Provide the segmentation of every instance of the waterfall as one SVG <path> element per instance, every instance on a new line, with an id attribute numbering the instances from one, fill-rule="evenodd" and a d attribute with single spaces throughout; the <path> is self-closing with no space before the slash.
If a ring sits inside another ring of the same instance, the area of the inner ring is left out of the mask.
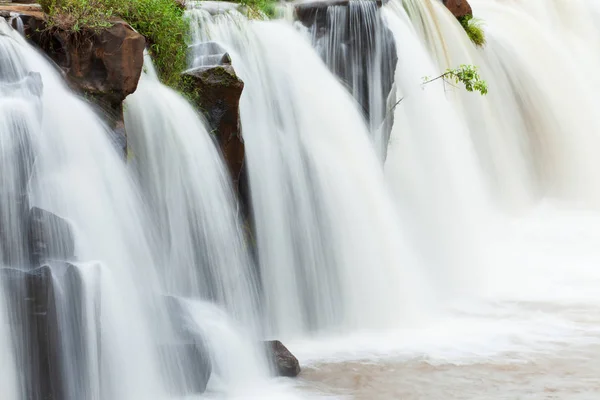
<path id="1" fill-rule="evenodd" d="M 440 70 L 462 64 L 473 64 L 479 66 L 482 75 L 491 88 L 488 96 L 482 98 L 450 89 L 449 97 L 454 97 L 462 116 L 468 125 L 483 168 L 494 189 L 494 193 L 499 203 L 512 210 L 527 207 L 546 196 L 576 201 L 598 206 L 598 160 L 593 150 L 598 144 L 598 124 L 593 111 L 593 94 L 598 82 L 593 71 L 599 60 L 592 49 L 598 41 L 598 33 L 594 31 L 589 18 L 597 11 L 592 2 L 578 1 L 567 4 L 562 1 L 554 1 L 549 4 L 537 2 L 516 2 L 505 4 L 490 0 L 471 1 L 476 16 L 483 21 L 487 44 L 481 49 L 476 49 L 453 16 L 439 2 L 428 0 L 423 2 L 409 1 L 410 16 L 423 41 L 428 47 Z M 571 23 L 567 29 L 578 33 L 568 34 L 557 33 L 557 27 Z M 574 92 L 578 93 L 576 102 L 570 100 Z M 562 7 L 568 7 L 570 11 L 562 14 Z M 581 34 L 589 44 L 581 43 Z"/>
<path id="2" fill-rule="evenodd" d="M 422 86 L 424 76 L 436 77 L 439 73 L 427 51 L 420 41 L 409 21 L 401 2 L 389 1 L 382 10 L 383 18 L 394 36 L 398 54 L 395 81 L 400 101 L 394 109 L 394 120 L 385 167 L 386 175 L 397 202 L 411 228 L 411 237 L 427 261 L 424 267 L 428 270 L 431 278 L 437 282 L 437 293 L 452 298 L 458 294 L 463 294 L 479 289 L 483 273 L 481 247 L 485 242 L 484 231 L 490 211 L 487 185 L 481 175 L 476 153 L 469 136 L 469 131 L 457 113 L 454 105 L 448 100 L 444 84 L 441 80 Z"/>
<path id="3" fill-rule="evenodd" d="M 178 296 L 203 298 L 223 305 L 238 318 L 248 323 L 258 323 L 254 275 L 238 217 L 237 206 L 229 182 L 230 178 L 204 122 L 184 99 L 172 90 L 161 84 L 153 71 L 151 61 L 147 58 L 145 65 L 148 72 L 144 73 L 134 94 L 126 100 L 125 121 L 129 139 L 130 157 L 143 192 L 144 198 L 154 218 L 158 243 L 155 249 L 163 269 L 161 275 L 168 293 Z"/>
<path id="4" fill-rule="evenodd" d="M 2 398 L 35 400 L 50 397 L 64 399 L 134 399 L 165 398 L 167 393 L 160 371 L 161 362 L 157 350 L 157 332 L 169 326 L 158 295 L 158 287 L 142 204 L 122 161 L 111 144 L 109 131 L 85 103 L 70 93 L 58 72 L 21 37 L 0 20 L 0 78 L 3 95 L 0 106 L 3 127 L 0 141 L 3 166 L 1 177 L 3 202 L 0 206 L 2 220 L 2 294 L 8 317 L 1 316 L 4 323 L 10 321 L 14 365 L 10 368 L 11 351 L 7 351 L 2 363 L 3 369 L 15 368 L 15 372 L 5 370 L 1 380 L 16 378 L 14 386 L 8 382 Z M 3 351 L 8 342 L 2 341 Z"/>
<path id="5" fill-rule="evenodd" d="M 212 16 L 205 10 L 195 8 L 188 11 L 192 24 L 197 27 L 195 41 L 215 40 L 229 52 L 235 69 L 245 84 L 240 104 L 242 129 L 245 143 L 251 198 L 262 284 L 262 299 L 272 332 L 284 336 L 324 330 L 358 328 L 369 329 L 393 326 L 403 323 L 419 307 L 420 299 L 426 297 L 426 289 L 416 268 L 418 261 L 413 256 L 403 232 L 367 129 L 355 102 L 331 74 L 305 39 L 289 25 L 281 22 L 251 22 L 234 12 Z"/>
<path id="6" fill-rule="evenodd" d="M 309 25 L 313 44 L 331 71 L 339 77 L 348 88 L 362 108 L 375 144 L 376 151 L 383 161 L 386 155 L 393 114 L 387 112 L 394 102 L 387 100 L 395 98 L 393 87 L 393 74 L 396 64 L 395 42 L 381 19 L 377 2 L 369 0 L 352 0 L 345 4 L 325 4 L 322 8 L 314 9 L 315 5 L 310 4 L 308 9 L 298 8 L 296 13 L 302 22 Z"/>

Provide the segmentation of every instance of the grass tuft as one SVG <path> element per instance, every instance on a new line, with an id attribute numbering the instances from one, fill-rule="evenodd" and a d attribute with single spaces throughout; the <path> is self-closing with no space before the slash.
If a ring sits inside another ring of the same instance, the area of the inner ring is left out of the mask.
<path id="1" fill-rule="evenodd" d="M 459 21 L 472 42 L 477 46 L 481 46 L 485 45 L 486 41 L 484 31 L 482 27 L 483 24 L 481 20 L 475 18 L 471 15 L 467 15 L 460 18 L 459 17 Z"/>

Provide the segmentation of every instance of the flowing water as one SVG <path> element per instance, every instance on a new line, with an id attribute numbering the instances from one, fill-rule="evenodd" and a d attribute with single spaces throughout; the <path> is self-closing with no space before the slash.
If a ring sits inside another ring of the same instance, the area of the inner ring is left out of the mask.
<path id="1" fill-rule="evenodd" d="M 41 400 L 50 394 L 57 400 L 104 400 L 232 398 L 457 399 L 596 399 L 600 394 L 600 267 L 600 167 L 597 155 L 600 123 L 594 112 L 600 62 L 600 32 L 594 22 L 600 15 L 600 6 L 596 0 L 471 0 L 475 15 L 483 19 L 487 45 L 477 49 L 439 0 L 390 0 L 380 10 L 366 0 L 352 0 L 348 6 L 328 6 L 323 26 L 304 27 L 285 21 L 249 21 L 230 5 L 192 3 L 188 11 L 194 43 L 190 48 L 190 68 L 207 68 L 214 60 L 197 45 L 210 39 L 226 50 L 245 85 L 240 104 L 257 264 L 249 255 L 239 210 L 222 160 L 203 120 L 183 98 L 159 82 L 148 59 L 136 93 L 127 99 L 125 115 L 129 142 L 128 166 L 111 143 L 111 133 L 89 106 L 68 90 L 59 73 L 0 18 L 0 347 L 0 398 L 10 400 Z M 259 342 L 265 335 L 280 338 L 302 362 L 303 372 L 297 380 L 271 378 Z M 422 76 L 435 76 L 460 64 L 476 64 L 490 88 L 483 98 L 440 81 L 422 86 Z M 204 365 L 190 364 L 187 355 L 198 352 L 213 365 L 205 395 L 196 391 Z M 381 31 L 393 37 L 397 59 L 382 48 Z M 377 84 L 395 67 L 390 94 Z M 381 35 L 362 36 L 355 49 L 349 44 L 367 26 Z M 388 145 L 380 124 L 393 118 Z M 52 222 L 50 234 L 31 226 Z M 353 50 L 375 48 L 364 60 Z"/>
<path id="2" fill-rule="evenodd" d="M 215 40 L 229 52 L 235 69 L 245 83 L 240 103 L 243 132 L 245 143 L 262 290 L 262 299 L 271 333 L 281 337 L 295 337 L 310 331 L 383 328 L 397 325 L 409 320 L 418 309 L 427 287 L 421 286 L 417 265 L 386 187 L 383 174 L 361 115 L 351 97 L 329 72 L 306 40 L 285 22 L 246 21 L 240 14 L 228 13 L 213 18 L 205 9 L 191 9 L 192 23 L 204 28 L 196 33 L 196 41 Z"/>
<path id="3" fill-rule="evenodd" d="M 129 136 L 130 158 L 143 191 L 145 201 L 154 217 L 160 248 L 156 249 L 156 256 L 165 267 L 161 278 L 170 294 L 181 296 L 201 297 L 226 306 L 235 316 L 249 323 L 256 322 L 255 285 L 251 274 L 253 270 L 245 245 L 241 227 L 238 221 L 237 210 L 227 172 L 203 121 L 182 97 L 159 82 L 148 58 L 145 64 L 148 72 L 144 73 L 136 91 L 126 102 L 125 122 Z"/>
<path id="4" fill-rule="evenodd" d="M 338 334 L 294 340 L 288 344 L 305 364 L 300 387 L 338 397 L 364 399 L 513 398 L 534 399 L 592 399 L 600 393 L 600 364 L 593 355 L 600 347 L 598 274 L 600 229 L 596 192 L 595 144 L 599 133 L 590 94 L 597 85 L 593 72 L 586 83 L 584 71 L 594 70 L 598 31 L 587 22 L 590 15 L 599 15 L 595 2 L 579 1 L 568 5 L 563 1 L 543 2 L 472 0 L 474 12 L 484 20 L 488 45 L 480 50 L 471 44 L 460 26 L 438 1 L 390 1 L 381 12 L 387 26 L 393 34 L 398 52 L 395 83 L 401 103 L 394 109 L 394 124 L 385 163 L 386 177 L 409 240 L 419 254 L 422 267 L 445 306 L 428 314 L 430 318 L 395 329 Z M 234 23 L 223 17 L 212 17 L 209 36 L 225 46 L 248 89 L 243 96 L 250 97 L 253 82 L 261 81 L 262 95 L 282 86 L 273 70 L 278 63 L 267 52 L 276 50 L 274 32 L 268 39 L 254 33 L 267 24 L 254 22 L 244 47 L 231 38 L 243 21 Z M 484 98 L 441 83 L 421 87 L 422 76 L 434 76 L 461 63 L 478 65 L 491 93 Z M 259 76 L 247 72 L 257 52 L 268 61 L 269 70 Z M 288 71 L 296 71 L 294 63 L 280 63 Z M 293 58 L 290 54 L 280 51 L 283 61 Z M 308 108 L 315 98 L 311 96 L 301 108 Z M 256 113 L 258 100 L 247 104 Z M 245 130 L 246 141 L 253 140 Z"/>

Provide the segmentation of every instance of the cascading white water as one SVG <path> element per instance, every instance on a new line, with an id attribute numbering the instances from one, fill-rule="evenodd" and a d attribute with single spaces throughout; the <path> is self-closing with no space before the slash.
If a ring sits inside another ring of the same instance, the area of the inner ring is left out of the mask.
<path id="1" fill-rule="evenodd" d="M 468 129 L 457 116 L 454 106 L 447 100 L 443 82 L 439 81 L 422 86 L 424 76 L 434 77 L 438 75 L 433 63 L 409 22 L 401 2 L 391 1 L 382 10 L 383 16 L 397 43 L 398 63 L 396 70 L 396 84 L 400 101 L 394 108 L 394 121 L 385 168 L 388 180 L 414 233 L 412 237 L 428 261 L 426 266 L 439 285 L 440 293 L 447 291 L 452 295 L 472 291 L 481 284 L 482 262 L 479 252 L 483 239 L 481 230 L 485 225 L 489 210 L 486 187 L 480 173 L 475 151 L 471 143 Z"/>
<path id="2" fill-rule="evenodd" d="M 494 1 L 472 1 L 475 15 L 483 20 L 487 42 L 483 49 L 478 50 L 469 40 L 456 20 L 440 2 L 428 0 L 423 2 L 409 1 L 408 6 L 411 17 L 424 42 L 428 45 L 441 71 L 462 64 L 476 64 L 492 90 L 483 98 L 450 89 L 457 99 L 479 153 L 481 162 L 494 184 L 496 197 L 511 208 L 531 205 L 533 201 L 547 195 L 598 205 L 598 160 L 593 150 L 598 144 L 598 123 L 594 116 L 593 106 L 594 87 L 598 87 L 595 78 L 584 78 L 591 65 L 599 65 L 595 56 L 586 56 L 582 60 L 580 35 L 556 34 L 555 21 L 562 20 L 565 24 L 570 19 L 557 17 L 561 13 L 556 6 L 569 7 L 569 15 L 580 15 L 577 30 L 588 32 L 592 29 L 580 9 L 586 2 L 578 1 L 574 4 L 558 1 L 551 4 L 536 2 L 518 2 L 507 4 Z M 598 41 L 598 34 L 589 33 L 590 48 Z M 574 103 L 570 98 L 575 91 L 579 100 Z M 541 10 L 536 14 L 529 14 L 526 9 Z M 592 14 L 592 9 L 588 8 L 587 16 Z"/>
<path id="3" fill-rule="evenodd" d="M 352 0 L 345 4 L 335 4 L 313 11 L 312 22 L 310 28 L 313 44 L 331 71 L 338 76 L 349 89 L 363 110 L 379 157 L 384 160 L 387 153 L 387 147 L 392 121 L 391 114 L 387 111 L 393 103 L 388 102 L 388 97 L 395 98 L 392 86 L 396 59 L 393 38 L 381 20 L 379 8 L 375 1 L 367 0 Z M 325 22 L 321 16 L 323 12 L 326 16 Z"/>
<path id="4" fill-rule="evenodd" d="M 307 331 L 330 328 L 376 328 L 400 325 L 425 295 L 426 288 L 415 269 L 417 263 L 407 246 L 367 130 L 353 100 L 327 69 L 303 37 L 283 22 L 250 22 L 234 12 L 213 16 L 203 9 L 191 9 L 189 13 L 193 25 L 199 27 L 195 41 L 215 40 L 230 53 L 236 71 L 245 83 L 240 105 L 242 129 L 245 141 L 264 305 L 273 332 L 282 335 L 297 335 Z"/>
<path id="5" fill-rule="evenodd" d="M 178 296 L 199 297 L 222 304 L 234 315 L 246 323 L 258 323 L 254 270 L 247 251 L 227 171 L 204 122 L 188 102 L 172 90 L 161 84 L 148 58 L 145 63 L 148 72 L 144 73 L 134 94 L 126 100 L 125 124 L 129 135 L 129 146 L 133 166 L 154 219 L 159 242 L 156 251 L 163 269 L 162 278 L 168 293 Z"/>
<path id="6" fill-rule="evenodd" d="M 41 75 L 32 97 L 20 99 L 2 95 L 1 119 L 6 129 L 2 130 L 2 159 L 20 161 L 2 170 L 2 194 L 13 198 L 2 204 L 2 215 L 12 217 L 2 225 L 12 238 L 25 237 L 26 213 L 13 211 L 10 207 L 36 205 L 69 220 L 75 232 L 75 255 L 82 261 L 99 260 L 95 263 L 77 265 L 84 282 L 78 289 L 82 294 L 65 297 L 59 281 L 60 269 L 52 265 L 38 272 L 28 273 L 28 251 L 25 245 L 12 247 L 9 253 L 3 251 L 5 267 L 11 267 L 15 272 L 5 269 L 3 276 L 13 279 L 3 292 L 9 300 L 13 343 L 17 366 L 22 372 L 32 367 L 37 373 L 15 372 L 21 381 L 15 399 L 40 399 L 52 394 L 63 399 L 142 399 L 167 397 L 161 379 L 154 335 L 148 316 L 153 315 L 154 326 L 164 326 L 164 321 L 151 296 L 156 287 L 153 262 L 141 212 L 142 208 L 123 164 L 108 139 L 108 131 L 87 105 L 69 92 L 57 71 L 21 37 L 0 19 L 0 60 L 3 66 L 0 77 L 3 82 L 3 91 L 20 82 L 32 71 Z M 71 359 L 70 349 L 59 346 L 56 338 L 44 336 L 52 348 L 40 348 L 40 357 L 49 350 L 50 377 L 45 359 L 30 354 L 29 343 L 37 342 L 34 321 L 41 321 L 27 308 L 21 308 L 25 292 L 32 289 L 33 296 L 46 303 L 40 305 L 49 309 L 44 321 L 50 330 L 55 322 L 59 332 L 77 337 L 83 347 L 73 343 L 74 349 L 88 349 Z M 98 330 L 89 324 L 92 315 L 84 311 L 83 326 L 71 309 L 75 306 L 87 307 L 90 296 L 96 295 L 101 313 L 95 321 L 103 336 L 98 341 Z M 53 231 L 49 244 L 60 247 L 67 238 Z M 102 278 L 97 280 L 91 276 L 91 268 L 100 268 Z M 46 299 L 43 290 L 52 290 Z M 55 260 L 60 265 L 64 265 L 64 260 Z"/>

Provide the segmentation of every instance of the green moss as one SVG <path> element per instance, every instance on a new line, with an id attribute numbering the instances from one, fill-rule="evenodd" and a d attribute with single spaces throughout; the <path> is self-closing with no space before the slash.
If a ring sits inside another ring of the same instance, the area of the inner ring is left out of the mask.
<path id="1" fill-rule="evenodd" d="M 459 21 L 472 42 L 478 46 L 484 46 L 486 41 L 484 32 L 482 26 L 482 21 L 473 17 L 472 15 L 467 15 L 462 17 L 458 18 Z"/>
<path id="2" fill-rule="evenodd" d="M 95 30 L 110 27 L 114 18 L 122 18 L 141 34 L 147 38 L 151 54 L 158 72 L 163 82 L 173 87 L 177 87 L 179 80 L 179 74 L 186 66 L 187 37 L 189 25 L 183 17 L 183 10 L 172 0 L 40 0 L 40 4 L 49 17 L 49 28 L 57 28 L 78 32 L 84 29 Z"/>
<path id="3" fill-rule="evenodd" d="M 258 19 L 273 18 L 276 14 L 277 9 L 276 5 L 279 0 L 222 0 L 225 1 L 231 1 L 235 3 L 238 3 L 244 6 L 243 12 L 250 18 L 254 19 Z"/>
<path id="4" fill-rule="evenodd" d="M 204 111 L 201 106 L 202 92 L 197 83 L 197 78 L 190 76 L 191 75 L 182 74 L 180 77 L 177 88 L 186 99 L 199 110 L 204 113 Z"/>

